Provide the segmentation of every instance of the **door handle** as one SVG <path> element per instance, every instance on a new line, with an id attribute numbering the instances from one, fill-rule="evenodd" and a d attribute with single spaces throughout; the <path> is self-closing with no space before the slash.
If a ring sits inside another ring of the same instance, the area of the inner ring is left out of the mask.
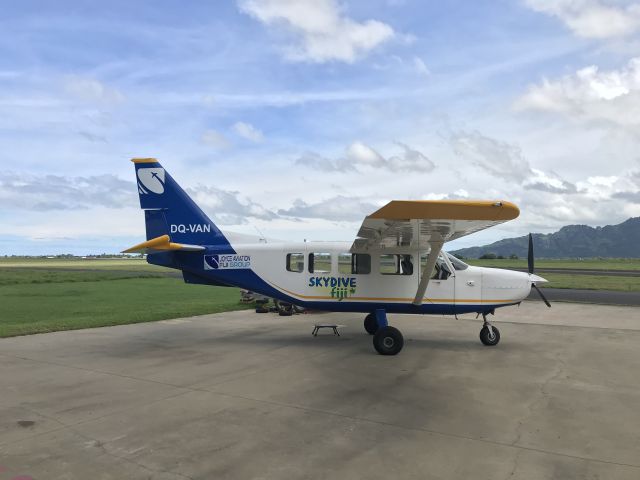
<path id="1" fill-rule="evenodd" d="M 466 282 L 468 286 L 474 286 L 475 284 L 475 282 L 471 280 L 472 281 L 468 281 Z"/>

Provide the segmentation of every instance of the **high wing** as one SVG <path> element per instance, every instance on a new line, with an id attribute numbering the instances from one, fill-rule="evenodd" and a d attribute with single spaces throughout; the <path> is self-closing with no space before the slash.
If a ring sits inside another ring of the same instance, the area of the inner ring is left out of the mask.
<path id="1" fill-rule="evenodd" d="M 352 246 L 352 250 L 384 248 L 404 246 L 428 250 L 432 242 L 447 242 L 516 218 L 519 214 L 519 208 L 512 203 L 504 201 L 483 201 L 449 200 L 427 201 L 396 201 L 389 203 L 365 218 Z"/>
<path id="2" fill-rule="evenodd" d="M 205 250 L 205 247 L 197 245 L 190 245 L 171 242 L 169 235 L 163 235 L 158 237 L 157 237 L 141 243 L 123 251 L 122 253 L 154 253 L 164 251 L 190 251 L 192 252 Z"/>
<path id="3" fill-rule="evenodd" d="M 422 273 L 420 283 L 413 303 L 417 305 L 421 303 L 438 255 L 444 243 L 519 217 L 519 208 L 511 202 L 501 201 L 439 200 L 441 201 L 392 201 L 365 218 L 354 242 L 351 251 L 375 250 L 393 247 L 406 247 L 430 252 L 429 258 Z"/>

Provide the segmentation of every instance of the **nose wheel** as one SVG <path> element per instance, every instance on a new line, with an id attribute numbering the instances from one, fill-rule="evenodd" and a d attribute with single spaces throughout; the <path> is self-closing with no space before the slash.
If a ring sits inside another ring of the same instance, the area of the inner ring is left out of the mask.
<path id="1" fill-rule="evenodd" d="M 486 314 L 483 314 L 484 323 L 479 335 L 481 342 L 486 346 L 494 346 L 498 344 L 500 340 L 500 333 L 497 327 L 488 322 L 486 318 Z"/>

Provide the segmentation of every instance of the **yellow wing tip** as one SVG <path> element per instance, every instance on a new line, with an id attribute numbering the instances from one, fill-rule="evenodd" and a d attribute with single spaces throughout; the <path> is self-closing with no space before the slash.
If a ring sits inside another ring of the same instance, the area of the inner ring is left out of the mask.
<path id="1" fill-rule="evenodd" d="M 158 163 L 158 161 L 156 158 L 152 158 L 148 157 L 150 158 L 132 158 L 131 161 L 136 164 L 141 163 Z"/>

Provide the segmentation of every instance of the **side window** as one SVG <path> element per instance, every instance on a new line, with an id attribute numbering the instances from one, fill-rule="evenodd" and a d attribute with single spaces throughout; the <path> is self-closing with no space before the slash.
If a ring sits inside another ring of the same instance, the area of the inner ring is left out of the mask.
<path id="1" fill-rule="evenodd" d="M 371 256 L 368 254 L 363 254 L 359 253 L 357 254 L 353 254 L 352 261 L 352 273 L 357 274 L 370 274 L 371 270 Z"/>
<path id="2" fill-rule="evenodd" d="M 286 270 L 292 272 L 302 272 L 304 268 L 304 255 L 301 253 L 289 253 L 286 257 Z"/>
<path id="3" fill-rule="evenodd" d="M 331 253 L 309 253 L 309 273 L 331 273 Z"/>
<path id="4" fill-rule="evenodd" d="M 442 251 L 439 255 L 434 268 L 434 271 L 432 272 L 431 279 L 442 280 L 446 280 L 451 274 L 451 273 L 442 253 Z M 421 254 L 421 272 L 426 264 L 429 256 L 428 254 Z"/>
<path id="5" fill-rule="evenodd" d="M 349 274 L 353 273 L 352 270 L 352 253 L 340 253 L 338 256 L 338 274 Z"/>
<path id="6" fill-rule="evenodd" d="M 413 262 L 412 255 L 404 254 L 382 254 L 380 257 L 380 273 L 384 275 L 413 275 Z"/>
<path id="7" fill-rule="evenodd" d="M 468 265 L 453 255 L 448 253 L 446 253 L 447 256 L 449 260 L 453 266 L 454 270 L 464 270 L 468 268 Z"/>
<path id="8" fill-rule="evenodd" d="M 371 257 L 367 254 L 361 254 L 341 253 L 338 257 L 338 272 L 341 274 L 369 274 L 371 271 Z"/>

